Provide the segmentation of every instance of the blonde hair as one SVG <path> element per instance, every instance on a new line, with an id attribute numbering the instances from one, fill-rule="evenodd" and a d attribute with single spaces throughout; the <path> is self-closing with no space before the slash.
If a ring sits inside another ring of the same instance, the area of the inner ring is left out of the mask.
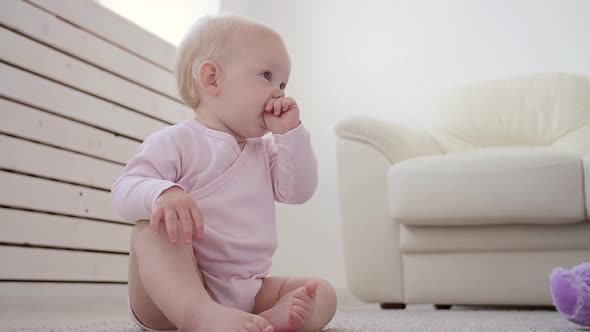
<path id="1" fill-rule="evenodd" d="M 228 42 L 234 33 L 242 28 L 249 27 L 261 27 L 270 30 L 271 29 L 259 23 L 237 15 L 221 15 L 219 16 L 205 16 L 198 20 L 186 33 L 178 46 L 177 53 L 175 71 L 178 91 L 181 97 L 187 105 L 195 108 L 199 105 L 200 97 L 195 82 L 198 77 L 198 71 L 200 67 L 205 61 L 217 59 L 223 52 Z"/>

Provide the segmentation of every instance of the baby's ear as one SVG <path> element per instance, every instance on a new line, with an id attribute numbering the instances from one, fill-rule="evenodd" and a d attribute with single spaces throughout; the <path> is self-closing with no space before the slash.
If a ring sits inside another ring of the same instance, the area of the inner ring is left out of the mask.
<path id="1" fill-rule="evenodd" d="M 198 71 L 198 75 L 196 79 L 198 80 L 198 84 L 203 90 L 205 92 L 211 95 L 218 95 L 219 91 L 218 85 L 219 73 L 219 68 L 215 62 L 211 61 L 204 61 L 200 66 Z"/>

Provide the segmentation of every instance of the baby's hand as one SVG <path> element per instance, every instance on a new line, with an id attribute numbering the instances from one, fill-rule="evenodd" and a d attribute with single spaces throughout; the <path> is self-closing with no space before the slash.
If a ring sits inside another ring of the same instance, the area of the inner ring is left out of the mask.
<path id="1" fill-rule="evenodd" d="M 266 104 L 264 118 L 267 127 L 272 133 L 279 134 L 284 134 L 300 125 L 300 113 L 299 108 L 295 100 L 290 97 L 280 97 L 275 99 L 270 99 Z"/>
<path id="2" fill-rule="evenodd" d="M 186 244 L 191 244 L 193 233 L 198 238 L 202 237 L 203 233 L 204 224 L 201 212 L 194 201 L 191 196 L 178 187 L 171 187 L 161 193 L 154 203 L 154 208 L 150 220 L 150 224 L 154 232 L 159 234 L 162 222 L 164 220 L 167 233 L 169 238 L 172 243 L 176 243 L 177 237 L 177 231 L 178 225 L 180 222 L 184 236 L 184 240 Z"/>

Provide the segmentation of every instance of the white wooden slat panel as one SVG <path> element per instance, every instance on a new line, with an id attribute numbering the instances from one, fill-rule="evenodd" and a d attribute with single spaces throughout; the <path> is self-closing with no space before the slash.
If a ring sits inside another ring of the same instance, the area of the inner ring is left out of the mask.
<path id="1" fill-rule="evenodd" d="M 38 43 L 4 28 L 0 28 L 0 44 L 5 46 L 0 54 L 0 59 L 4 61 L 92 94 L 120 104 L 142 113 L 170 123 L 177 123 L 189 118 L 192 111 L 187 107 L 178 102 L 137 85 Z"/>
<path id="2" fill-rule="evenodd" d="M 152 119 L 137 113 L 54 82 L 47 80 L 0 62 L 0 96 L 5 96 L 36 107 L 107 130 L 143 141 L 148 135 L 167 126 L 164 122 Z"/>
<path id="3" fill-rule="evenodd" d="M 109 190 L 116 179 L 122 172 L 124 166 L 110 162 L 47 146 L 0 134 L 0 150 L 2 154 L 0 161 L 0 168 L 4 169 L 67 182 Z"/>
<path id="4" fill-rule="evenodd" d="M 125 164 L 138 150 L 140 143 L 136 141 L 104 131 L 42 111 L 8 100 L 0 98 L 0 133 L 8 134 L 79 152 L 85 154 Z"/>
<path id="5" fill-rule="evenodd" d="M 121 222 L 126 222 L 117 216 L 114 210 L 109 192 L 70 184 L 61 183 L 50 180 L 43 179 L 12 173 L 0 171 L 0 205 L 17 208 L 56 213 L 74 216 L 100 219 Z"/>
<path id="6" fill-rule="evenodd" d="M 163 40 L 142 28 L 104 7 L 94 1 L 48 0 L 28 0 L 33 3 L 76 25 L 128 50 L 146 58 L 172 71 L 174 70 L 175 55 L 176 49 L 173 45 Z"/>
<path id="7" fill-rule="evenodd" d="M 120 254 L 94 253 L 65 250 L 61 250 L 4 246 L 0 246 L 0 265 L 7 268 L 0 269 L 0 279 L 11 280 L 54 280 L 77 281 L 118 281 L 123 282 L 127 281 L 128 263 L 128 255 Z"/>
<path id="8" fill-rule="evenodd" d="M 14 1 L 0 1 L 0 22 L 5 25 L 35 39 L 51 45 L 53 47 L 122 76 L 130 80 L 153 89 L 181 101 L 177 91 L 174 75 L 169 71 L 163 69 L 100 38 L 59 19 L 43 10 L 25 2 Z"/>
<path id="9" fill-rule="evenodd" d="M 24 244 L 65 248 L 96 250 L 128 253 L 132 226 L 91 220 L 11 209 L 0 208 L 0 241 L 13 244 Z"/>

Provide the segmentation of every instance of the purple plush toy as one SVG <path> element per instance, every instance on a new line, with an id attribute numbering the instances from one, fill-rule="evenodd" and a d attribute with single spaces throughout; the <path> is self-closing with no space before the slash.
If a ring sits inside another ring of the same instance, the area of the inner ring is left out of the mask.
<path id="1" fill-rule="evenodd" d="M 567 319 L 582 326 L 590 327 L 590 263 L 583 263 L 573 268 L 569 271 L 562 268 L 558 268 L 554 269 L 550 277 L 551 283 L 551 292 L 554 304 L 560 313 Z"/>

